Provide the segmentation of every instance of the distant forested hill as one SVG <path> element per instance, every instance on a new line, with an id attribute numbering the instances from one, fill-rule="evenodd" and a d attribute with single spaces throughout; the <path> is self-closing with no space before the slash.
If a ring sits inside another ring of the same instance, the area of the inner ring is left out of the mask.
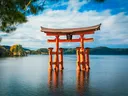
<path id="1" fill-rule="evenodd" d="M 8 50 L 10 50 L 10 46 L 2 46 Z"/>
<path id="2" fill-rule="evenodd" d="M 128 55 L 128 48 L 115 48 L 101 47 L 98 47 L 94 48 L 90 48 L 90 54 L 93 55 Z M 67 54 L 76 54 L 76 49 L 74 48 L 64 48 L 63 50 L 65 51 L 62 53 Z M 38 48 L 38 52 L 42 53 L 40 52 L 46 52 L 47 54 L 48 50 L 45 48 L 40 48 L 39 50 Z"/>
<path id="3" fill-rule="evenodd" d="M 0 57 L 8 57 L 9 55 L 9 50 L 2 46 L 0 46 Z"/>
<path id="4" fill-rule="evenodd" d="M 12 46 L 6 46 L 4 45 L 3 47 L 9 50 L 10 50 L 10 47 Z M 28 50 L 29 50 L 31 49 L 23 48 L 25 51 Z"/>
<path id="5" fill-rule="evenodd" d="M 15 56 L 23 56 L 27 55 L 26 51 L 30 50 L 25 48 L 24 47 L 23 49 L 21 45 L 14 45 L 12 46 L 0 46 L 0 57 L 4 57 Z M 13 47 L 14 46 L 16 47 Z M 11 50 L 10 51 L 10 49 L 11 49 Z M 14 56 L 14 54 L 15 54 L 15 55 Z"/>
<path id="6" fill-rule="evenodd" d="M 98 47 L 94 48 L 90 48 L 90 54 L 93 55 L 128 55 L 128 48 L 115 48 L 101 47 Z M 48 49 L 46 48 L 41 48 L 37 50 L 32 50 L 25 48 L 22 49 L 27 53 L 25 54 L 36 54 L 34 55 L 39 54 L 48 54 Z M 10 46 L 0 46 L 0 57 L 2 57 L 9 56 L 10 52 L 9 49 L 10 51 Z M 63 48 L 63 53 L 66 54 L 76 54 L 76 48 Z"/>
<path id="7" fill-rule="evenodd" d="M 90 54 L 95 55 L 128 55 L 128 48 L 115 48 L 101 47 L 97 47 L 95 48 L 91 48 L 90 50 Z"/>

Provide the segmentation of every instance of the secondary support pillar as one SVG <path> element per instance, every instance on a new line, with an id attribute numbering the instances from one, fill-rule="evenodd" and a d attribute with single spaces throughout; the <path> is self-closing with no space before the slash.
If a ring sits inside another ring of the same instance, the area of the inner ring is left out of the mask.
<path id="1" fill-rule="evenodd" d="M 61 48 L 59 48 L 59 36 L 56 36 L 56 40 L 55 38 L 56 42 L 56 48 L 54 52 L 53 49 L 54 48 L 48 48 L 49 52 L 49 69 L 52 70 L 52 68 L 53 70 L 52 65 L 54 65 L 54 69 L 56 70 L 60 70 L 58 69 L 63 70 L 64 69 L 63 64 L 63 49 Z M 55 55 L 55 59 L 53 62 L 53 55 Z M 60 66 L 59 67 L 59 65 L 60 65 Z"/>
<path id="2" fill-rule="evenodd" d="M 52 70 L 52 65 L 53 61 L 52 56 L 52 52 L 53 48 L 48 48 L 49 54 L 49 69 Z"/>
<path id="3" fill-rule="evenodd" d="M 78 67 L 75 69 L 80 71 L 81 70 L 80 61 L 80 47 L 77 47 L 76 49 L 77 59 L 76 66 Z"/>
<path id="4" fill-rule="evenodd" d="M 90 69 L 90 65 L 89 58 L 89 48 L 86 48 L 85 51 L 85 55 L 86 65 L 86 69 Z"/>
<path id="5" fill-rule="evenodd" d="M 80 47 L 78 47 L 76 48 L 77 60 L 77 70 L 85 70 L 83 71 L 90 69 L 89 62 L 89 48 L 86 48 L 85 50 L 84 45 L 84 35 L 80 35 Z"/>
<path id="6" fill-rule="evenodd" d="M 60 70 L 63 70 L 64 69 L 63 64 L 63 49 L 61 48 L 59 48 L 60 52 L 60 63 L 59 61 L 60 65 Z"/>

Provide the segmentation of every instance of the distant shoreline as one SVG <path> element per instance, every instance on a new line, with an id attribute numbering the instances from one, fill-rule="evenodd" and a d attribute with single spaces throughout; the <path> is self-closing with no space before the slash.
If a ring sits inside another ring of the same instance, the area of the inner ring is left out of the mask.
<path id="1" fill-rule="evenodd" d="M 97 47 L 95 48 L 90 48 L 90 50 L 89 54 L 92 55 L 128 55 L 128 48 L 115 48 L 101 47 Z M 36 55 L 40 54 L 44 55 L 48 55 L 48 49 L 46 48 L 41 48 L 36 50 L 32 50 L 25 48 L 22 47 L 21 49 L 20 47 L 20 51 L 22 49 L 25 53 L 27 55 Z M 8 57 L 10 53 L 10 50 L 11 46 L 0 46 L 0 57 Z M 66 55 L 72 55 L 76 54 L 76 48 L 63 48 L 63 54 Z"/>

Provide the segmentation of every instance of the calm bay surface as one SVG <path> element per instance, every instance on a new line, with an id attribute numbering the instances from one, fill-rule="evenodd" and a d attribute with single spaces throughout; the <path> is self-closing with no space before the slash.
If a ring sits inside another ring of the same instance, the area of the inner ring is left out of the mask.
<path id="1" fill-rule="evenodd" d="M 17 58 L 13 57 L 4 58 L 0 58 L 0 96 L 128 96 L 128 56 L 120 55 L 91 55 L 90 58 L 90 64 L 91 68 L 89 72 L 81 71 L 76 71 L 76 56 L 74 55 L 64 55 L 64 70 L 62 71 L 48 71 L 48 55 L 29 55 L 31 56 L 23 57 L 19 57 Z"/>

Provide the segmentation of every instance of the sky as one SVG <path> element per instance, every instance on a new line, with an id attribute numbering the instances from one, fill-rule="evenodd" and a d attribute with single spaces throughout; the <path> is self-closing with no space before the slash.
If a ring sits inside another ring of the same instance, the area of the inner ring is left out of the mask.
<path id="1" fill-rule="evenodd" d="M 23 47 L 33 49 L 55 47 L 55 43 L 47 43 L 47 39 L 50 38 L 55 38 L 53 37 L 48 37 L 42 32 L 40 32 L 41 26 L 51 28 L 71 28 L 86 27 L 96 25 L 102 23 L 101 28 L 100 30 L 95 32 L 96 33 L 92 35 L 88 35 L 84 36 L 87 37 L 94 38 L 94 42 L 87 42 L 85 43 L 85 47 L 89 47 L 91 48 L 100 46 L 104 46 L 112 48 L 128 48 L 128 0 L 107 0 L 103 3 L 97 3 L 92 0 L 62 0 L 61 2 L 53 3 L 54 2 L 48 3 L 46 1 L 45 9 L 44 11 L 37 15 L 33 15 L 27 16 L 28 22 L 18 26 L 16 31 L 14 32 L 8 33 L 0 32 L 0 37 L 2 37 L 2 42 L 1 40 L 0 45 L 7 45 L 11 46 L 15 44 L 21 44 Z M 60 47 L 69 48 L 74 48 L 79 46 L 81 44 L 77 43 L 60 43 Z M 78 36 L 76 36 L 72 38 L 78 38 Z M 41 2 L 38 3 L 41 4 Z M 62 38 L 64 37 L 59 37 Z"/>

